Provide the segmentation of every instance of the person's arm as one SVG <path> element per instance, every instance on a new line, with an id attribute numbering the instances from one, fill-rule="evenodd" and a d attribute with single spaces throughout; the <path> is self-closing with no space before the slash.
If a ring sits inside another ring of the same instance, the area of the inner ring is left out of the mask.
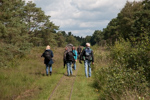
<path id="1" fill-rule="evenodd" d="M 75 60 L 77 60 L 77 54 L 78 56 L 76 49 L 75 51 Z"/>

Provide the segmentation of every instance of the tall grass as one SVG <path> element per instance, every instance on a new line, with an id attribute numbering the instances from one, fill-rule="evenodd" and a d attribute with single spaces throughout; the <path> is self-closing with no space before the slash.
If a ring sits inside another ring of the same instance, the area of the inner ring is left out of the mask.
<path id="1" fill-rule="evenodd" d="M 44 52 L 45 48 L 46 47 L 36 47 L 38 48 L 33 48 L 30 52 L 30 54 L 26 55 L 22 58 L 20 59 L 16 59 L 15 62 L 18 66 L 10 67 L 1 67 L 0 70 L 0 88 L 1 86 L 0 93 L 0 100 L 4 100 L 19 99 L 27 98 L 26 97 L 22 97 L 22 95 L 27 95 L 28 99 L 30 99 L 31 97 L 31 100 L 36 97 L 37 94 L 44 91 L 45 90 L 46 92 L 47 85 L 49 81 L 45 81 L 49 79 L 48 78 L 45 73 L 45 67 L 44 62 L 42 57 L 41 59 L 41 54 Z M 53 65 L 53 72 L 55 73 L 59 72 L 58 71 L 63 74 L 65 70 L 63 69 L 62 58 L 62 53 L 63 49 L 61 48 L 52 48 L 54 55 L 55 62 Z M 57 82 L 61 76 L 61 74 L 60 75 L 58 74 L 57 78 L 53 76 L 52 80 L 55 80 L 50 83 Z M 47 94 L 44 92 L 44 97 L 48 97 L 49 94 L 45 95 Z M 50 85 L 52 86 L 56 85 L 54 84 Z M 34 92 L 36 94 L 33 94 L 33 90 Z M 32 94 L 32 97 L 31 96 Z"/>

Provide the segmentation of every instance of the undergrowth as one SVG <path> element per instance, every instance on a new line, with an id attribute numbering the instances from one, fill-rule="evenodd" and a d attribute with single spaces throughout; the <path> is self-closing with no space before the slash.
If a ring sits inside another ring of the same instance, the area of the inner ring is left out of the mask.
<path id="1" fill-rule="evenodd" d="M 110 47 L 110 54 L 106 56 L 96 56 L 97 61 L 98 65 L 95 67 L 97 67 L 95 71 L 95 80 L 94 84 L 95 88 L 97 88 L 100 95 L 100 100 L 126 100 L 130 99 L 128 97 L 129 95 L 129 97 L 134 95 L 134 98 L 131 99 L 136 100 L 140 100 L 140 98 L 144 98 L 144 100 L 148 100 L 149 98 L 149 85 L 150 67 L 149 69 L 150 63 L 150 55 L 148 47 L 148 43 L 144 44 L 137 45 L 133 47 L 129 41 L 121 40 L 119 41 L 117 41 L 114 46 Z M 108 66 L 104 66 L 98 62 L 104 63 Z M 127 97 L 123 98 L 124 94 Z M 105 58 L 105 60 L 100 60 L 103 58 Z M 129 99 L 125 99 L 126 98 L 127 98 Z"/>

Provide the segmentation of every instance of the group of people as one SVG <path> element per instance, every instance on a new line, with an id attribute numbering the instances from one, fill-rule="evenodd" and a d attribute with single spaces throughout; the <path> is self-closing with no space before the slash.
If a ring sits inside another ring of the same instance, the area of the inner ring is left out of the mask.
<path id="1" fill-rule="evenodd" d="M 67 66 L 67 75 L 69 76 L 73 74 L 72 67 L 75 71 L 77 67 L 76 65 L 77 61 L 77 58 L 82 65 L 82 61 L 84 61 L 85 72 L 85 76 L 88 78 L 89 77 L 91 77 L 91 63 L 94 64 L 94 56 L 93 51 L 90 47 L 90 43 L 86 43 L 86 48 L 85 46 L 82 51 L 82 48 L 79 46 L 77 49 L 76 51 L 76 49 L 73 45 L 69 44 L 71 45 L 65 47 L 64 55 L 63 57 L 64 65 L 64 69 L 66 64 Z M 46 73 L 47 77 L 50 69 L 50 75 L 52 75 L 52 66 L 53 62 L 52 57 L 53 59 L 53 54 L 52 49 L 51 51 L 49 44 L 46 48 L 46 50 L 44 52 L 41 57 L 42 57 L 46 58 L 44 59 L 44 63 L 46 66 Z M 72 66 L 73 64 L 73 68 Z"/>

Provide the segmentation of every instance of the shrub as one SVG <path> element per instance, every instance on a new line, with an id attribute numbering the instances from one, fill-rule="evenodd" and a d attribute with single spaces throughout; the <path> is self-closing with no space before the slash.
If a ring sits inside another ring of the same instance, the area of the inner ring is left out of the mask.
<path id="1" fill-rule="evenodd" d="M 121 66 L 127 68 L 131 68 L 135 70 L 140 70 L 138 69 L 142 67 L 143 69 L 144 67 L 144 73 L 142 73 L 146 76 L 147 80 L 149 76 L 150 78 L 150 61 L 149 63 L 150 59 L 150 54 L 148 49 L 146 45 L 143 43 L 139 45 L 137 45 L 134 47 L 132 47 L 130 42 L 127 41 L 127 42 L 123 40 L 119 41 L 121 42 L 116 42 L 115 46 L 111 48 L 111 52 L 110 56 L 112 60 L 113 58 L 112 65 L 115 66 Z"/>
<path id="2" fill-rule="evenodd" d="M 128 69 L 121 67 L 113 67 L 115 66 L 112 67 L 102 68 L 97 71 L 96 74 L 95 85 L 98 90 L 100 90 L 100 96 L 101 100 L 103 98 L 108 99 L 112 99 L 112 95 L 117 96 L 119 96 L 116 98 L 118 98 L 122 95 L 125 90 L 129 90 L 134 91 L 132 90 L 137 90 L 139 94 L 141 94 L 146 93 L 147 85 L 147 81 L 146 83 L 145 76 L 142 74 L 143 70 L 142 68 L 141 71 L 142 72 L 136 71 L 135 71 L 132 69 Z"/>
<path id="3" fill-rule="evenodd" d="M 13 67 L 17 65 L 16 60 L 17 59 L 24 57 L 27 53 L 29 53 L 30 50 L 32 46 L 32 44 L 28 43 L 24 42 L 26 43 L 21 43 L 21 44 L 17 46 L 10 44 L 1 43 L 0 52 L 0 56 L 1 54 L 0 59 L 0 67 L 11 67 L 9 66 Z"/>
<path id="4" fill-rule="evenodd" d="M 148 81 L 147 81 L 150 75 L 150 70 L 149 66 L 150 66 L 149 60 L 150 62 L 149 50 L 147 45 L 148 44 L 144 42 L 143 44 L 137 45 L 133 47 L 129 41 L 121 40 L 119 42 L 118 40 L 112 48 L 111 46 L 109 58 L 111 59 L 111 65 L 108 67 L 99 68 L 96 73 L 95 76 L 96 76 L 95 79 L 94 86 L 99 90 L 100 95 L 100 99 L 115 99 L 113 98 L 121 99 L 121 96 L 125 94 L 125 91 L 131 91 L 132 93 L 137 90 L 137 94 L 142 97 L 143 96 L 145 96 L 145 94 L 148 94 Z"/>

